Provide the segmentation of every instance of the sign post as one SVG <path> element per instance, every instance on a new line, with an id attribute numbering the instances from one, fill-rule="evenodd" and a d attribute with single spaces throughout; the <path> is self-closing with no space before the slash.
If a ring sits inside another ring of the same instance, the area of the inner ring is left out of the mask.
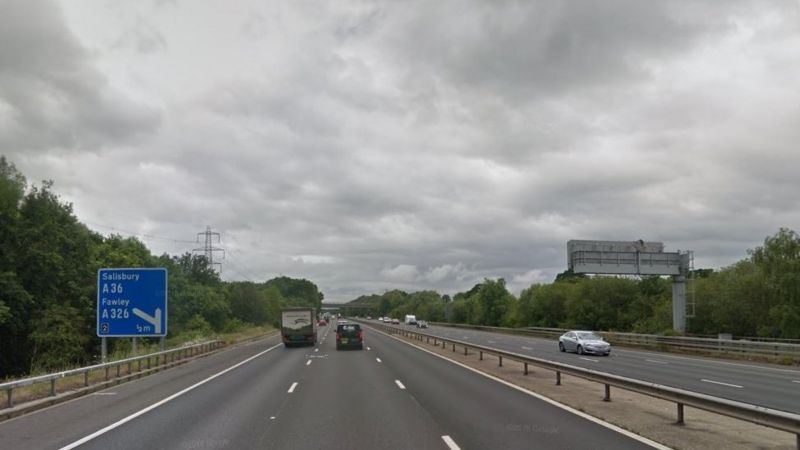
<path id="1" fill-rule="evenodd" d="M 97 303 L 97 335 L 102 338 L 105 344 L 105 337 L 162 337 L 162 342 L 167 333 L 167 272 L 165 268 L 107 268 L 98 270 Z"/>

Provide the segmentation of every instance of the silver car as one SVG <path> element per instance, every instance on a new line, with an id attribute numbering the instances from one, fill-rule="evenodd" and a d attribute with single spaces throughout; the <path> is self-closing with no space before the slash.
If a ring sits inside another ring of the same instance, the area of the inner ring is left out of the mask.
<path id="1" fill-rule="evenodd" d="M 611 345 L 600 336 L 592 331 L 570 331 L 559 337 L 559 350 L 562 352 L 569 351 L 573 351 L 579 354 L 584 354 L 588 353 L 593 354 L 608 356 L 611 350 Z"/>

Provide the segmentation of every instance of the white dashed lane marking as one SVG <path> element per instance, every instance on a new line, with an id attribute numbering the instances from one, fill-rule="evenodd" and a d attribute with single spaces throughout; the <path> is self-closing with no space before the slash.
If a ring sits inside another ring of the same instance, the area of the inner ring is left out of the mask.
<path id="1" fill-rule="evenodd" d="M 406 388 L 400 380 L 395 380 L 396 385 L 401 389 L 405 390 Z"/>
<path id="2" fill-rule="evenodd" d="M 450 450 L 460 450 L 460 448 L 451 437 L 447 435 L 443 435 L 442 438 Z"/>
<path id="3" fill-rule="evenodd" d="M 288 393 L 293 393 L 296 388 L 298 384 L 298 382 L 294 382 L 291 386 L 287 392 Z"/>
<path id="4" fill-rule="evenodd" d="M 738 388 L 742 388 L 743 386 L 727 383 L 711 380 L 705 379 L 701 379 L 702 382 L 704 382 L 721 385 L 731 387 Z"/>
<path id="5" fill-rule="evenodd" d="M 592 362 L 599 362 L 599 360 L 592 359 L 583 357 L 580 357 L 580 359 Z"/>
<path id="6" fill-rule="evenodd" d="M 382 363 L 382 360 L 380 358 L 376 358 L 376 360 L 378 363 Z"/>

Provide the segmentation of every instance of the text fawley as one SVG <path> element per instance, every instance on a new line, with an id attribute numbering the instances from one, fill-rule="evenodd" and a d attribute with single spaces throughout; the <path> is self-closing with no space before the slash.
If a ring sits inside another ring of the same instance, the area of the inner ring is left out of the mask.
<path id="1" fill-rule="evenodd" d="M 130 303 L 130 299 L 116 299 L 102 298 L 101 301 L 101 305 L 104 306 L 114 306 L 127 307 Z"/>

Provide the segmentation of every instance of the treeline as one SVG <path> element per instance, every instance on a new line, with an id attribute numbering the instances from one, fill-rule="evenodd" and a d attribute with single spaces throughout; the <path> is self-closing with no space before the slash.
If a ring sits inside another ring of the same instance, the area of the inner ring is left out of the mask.
<path id="1" fill-rule="evenodd" d="M 666 277 L 592 277 L 564 272 L 551 284 L 535 284 L 522 291 L 518 298 L 507 291 L 504 279 L 487 279 L 466 292 L 455 294 L 452 299 L 432 291 L 409 293 L 396 290 L 377 295 L 362 296 L 350 302 L 360 304 L 368 303 L 374 307 L 352 311 L 354 314 L 399 317 L 410 313 L 427 320 L 492 326 L 573 328 L 659 334 L 672 333 L 672 281 Z M 687 333 L 706 335 L 729 333 L 739 336 L 800 339 L 800 236 L 792 230 L 781 229 L 776 235 L 766 238 L 763 245 L 748 252 L 748 257 L 721 270 L 701 269 L 692 272 L 690 285 L 695 301 L 694 316 L 687 319 Z"/>
<path id="2" fill-rule="evenodd" d="M 96 301 L 97 271 L 101 268 L 166 267 L 168 272 L 168 338 L 189 339 L 209 336 L 214 333 L 236 331 L 248 325 L 278 325 L 280 308 L 288 305 L 321 307 L 323 296 L 311 281 L 281 277 L 262 283 L 240 282 L 223 282 L 209 266 L 205 257 L 190 254 L 153 256 L 143 243 L 134 238 L 125 238 L 117 235 L 105 237 L 90 230 L 74 216 L 71 205 L 63 203 L 53 192 L 51 182 L 29 187 L 25 178 L 10 162 L 0 155 L 0 378 L 95 362 L 100 350 L 100 341 L 96 334 Z M 129 345 L 126 339 L 109 339 L 110 353 L 115 345 Z"/>

